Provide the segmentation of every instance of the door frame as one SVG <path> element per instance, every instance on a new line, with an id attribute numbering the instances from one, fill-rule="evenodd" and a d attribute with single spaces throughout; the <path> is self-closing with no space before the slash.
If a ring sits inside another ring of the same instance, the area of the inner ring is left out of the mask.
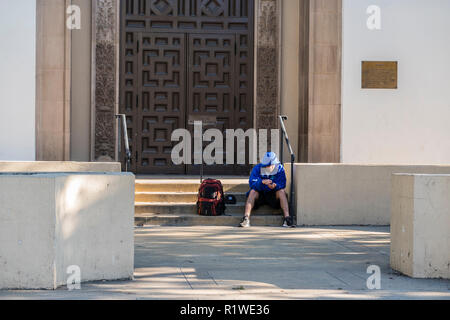
<path id="1" fill-rule="evenodd" d="M 121 27 L 120 5 L 124 0 L 92 0 L 92 58 L 91 133 L 91 161 L 118 161 L 119 136 L 117 123 L 115 116 L 119 110 L 120 52 L 120 41 Z M 280 93 L 281 75 L 281 24 L 282 0 L 254 0 L 254 39 L 254 67 L 253 126 L 257 129 L 274 129 L 279 127 L 277 117 L 280 112 L 281 97 Z"/>

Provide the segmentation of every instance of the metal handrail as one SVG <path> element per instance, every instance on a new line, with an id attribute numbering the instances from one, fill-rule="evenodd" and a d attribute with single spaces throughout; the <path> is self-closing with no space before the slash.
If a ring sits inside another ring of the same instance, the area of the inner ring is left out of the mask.
<path id="1" fill-rule="evenodd" d="M 128 172 L 128 171 L 131 166 L 131 160 L 132 158 L 129 146 L 128 129 L 127 131 L 126 115 L 124 114 L 116 114 L 116 118 L 119 119 L 119 126 L 121 126 L 122 130 L 122 134 L 124 143 L 126 159 L 125 167 L 125 171 Z M 119 141 L 119 154 L 121 150 L 121 144 Z M 119 128 L 119 135 L 121 130 Z"/>
<path id="2" fill-rule="evenodd" d="M 291 157 L 291 168 L 290 172 L 291 176 L 290 186 L 289 205 L 289 213 L 290 215 L 293 219 L 295 222 L 294 209 L 294 172 L 295 155 L 294 153 L 291 145 L 289 139 L 284 122 L 284 121 L 288 120 L 288 117 L 284 115 L 280 115 L 279 118 L 282 132 L 281 133 L 280 140 L 281 138 L 280 145 L 280 160 L 283 165 L 283 152 L 284 154 L 283 145 L 283 141 L 284 139 L 286 143 Z"/>

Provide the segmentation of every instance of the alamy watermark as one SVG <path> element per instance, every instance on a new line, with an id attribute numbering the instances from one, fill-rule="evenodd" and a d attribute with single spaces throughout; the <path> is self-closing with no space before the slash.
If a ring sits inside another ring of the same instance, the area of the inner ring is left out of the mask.
<path id="1" fill-rule="evenodd" d="M 81 28 L 81 10 L 79 6 L 77 5 L 70 5 L 69 7 L 68 5 L 66 12 L 68 16 L 67 20 L 66 21 L 66 25 L 69 30 L 80 30 Z"/>
<path id="2" fill-rule="evenodd" d="M 375 265 L 369 265 L 367 269 L 367 274 L 371 274 L 368 278 L 366 282 L 366 285 L 369 290 L 380 290 L 381 288 L 381 270 L 379 266 Z"/>
<path id="3" fill-rule="evenodd" d="M 369 30 L 381 30 L 381 9 L 379 6 L 375 5 L 371 5 L 367 8 L 366 12 L 369 16 L 366 23 Z"/>
<path id="4" fill-rule="evenodd" d="M 69 275 L 66 282 L 68 290 L 70 291 L 75 290 L 80 290 L 81 288 L 81 270 L 79 266 L 75 265 L 70 265 L 72 266 L 67 267 L 66 273 Z"/>
<path id="5" fill-rule="evenodd" d="M 173 147 L 171 154 L 172 161 L 175 165 L 188 164 L 200 164 L 204 163 L 208 165 L 218 164 L 219 165 L 226 163 L 228 165 L 239 164 L 237 165 L 256 164 L 268 150 L 268 136 L 270 131 L 271 150 L 278 151 L 280 140 L 280 129 L 261 129 L 257 130 L 252 128 L 245 131 L 242 129 L 226 129 L 224 134 L 220 129 L 209 129 L 203 132 L 203 126 L 201 121 L 194 121 L 193 138 L 190 131 L 186 129 L 177 129 L 172 132 L 171 142 L 180 142 Z M 204 142 L 209 142 L 208 146 L 204 147 Z M 245 158 L 248 153 L 248 159 Z"/>

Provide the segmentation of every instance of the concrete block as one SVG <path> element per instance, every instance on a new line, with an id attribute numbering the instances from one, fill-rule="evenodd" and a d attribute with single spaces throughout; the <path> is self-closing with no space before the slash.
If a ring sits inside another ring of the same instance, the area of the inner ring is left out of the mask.
<path id="1" fill-rule="evenodd" d="M 81 269 L 81 281 L 128 279 L 133 277 L 134 261 L 134 175 L 127 173 L 34 173 L 30 174 L 0 174 L 0 289 L 10 288 L 23 289 L 54 289 L 67 283 L 67 268 L 73 264 Z"/>
<path id="2" fill-rule="evenodd" d="M 450 279 L 450 175 L 419 175 L 397 174 L 393 176 L 392 187 L 391 238 L 390 262 L 392 268 L 414 278 L 439 278 Z"/>

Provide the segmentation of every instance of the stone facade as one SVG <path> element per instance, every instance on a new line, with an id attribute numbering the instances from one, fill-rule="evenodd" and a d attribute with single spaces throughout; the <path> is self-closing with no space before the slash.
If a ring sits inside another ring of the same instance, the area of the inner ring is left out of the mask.
<path id="1" fill-rule="evenodd" d="M 298 146 L 299 160 L 305 162 L 340 162 L 340 113 L 341 35 L 341 0 L 300 0 L 299 7 L 300 34 L 299 45 L 299 93 Z M 91 124 L 90 161 L 112 161 L 118 158 L 117 142 L 118 138 L 115 116 L 118 110 L 119 50 L 119 12 L 120 0 L 94 0 L 92 6 Z M 47 23 L 47 29 L 42 28 L 40 41 L 57 29 L 61 34 L 60 43 L 65 49 L 61 52 L 62 62 L 59 68 L 58 80 L 53 81 L 58 87 L 51 91 L 55 93 L 51 104 L 43 103 L 47 98 L 42 96 L 46 91 L 44 87 L 38 87 L 37 128 L 37 159 L 42 160 L 70 160 L 70 53 L 70 33 L 64 26 L 65 6 L 70 0 L 52 1 L 38 0 L 38 24 L 52 12 L 51 23 Z M 281 109 L 281 100 L 280 95 L 282 83 L 281 70 L 282 0 L 255 0 L 255 89 L 254 128 L 278 128 L 278 117 Z M 51 55 L 40 46 L 37 55 Z M 38 59 L 38 74 L 46 64 Z"/>

